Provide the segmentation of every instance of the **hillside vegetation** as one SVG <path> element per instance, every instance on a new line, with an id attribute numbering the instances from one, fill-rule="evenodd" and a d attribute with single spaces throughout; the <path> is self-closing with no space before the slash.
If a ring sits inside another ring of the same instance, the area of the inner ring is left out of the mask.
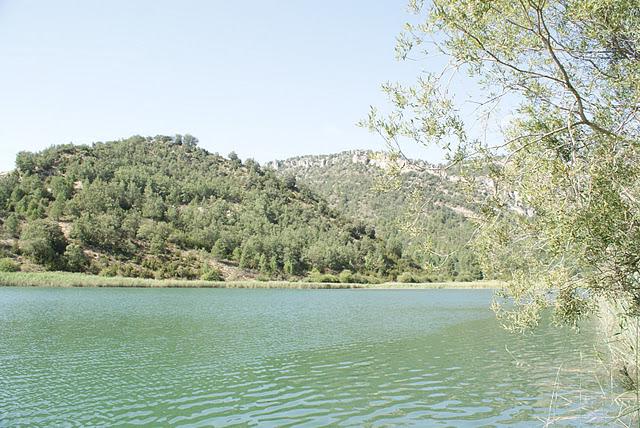
<path id="1" fill-rule="evenodd" d="M 421 278 L 447 280 L 458 279 L 462 280 L 481 279 L 483 276 L 473 250 L 468 244 L 475 228 L 471 219 L 476 216 L 479 208 L 463 190 L 454 172 L 445 173 L 423 161 L 398 159 L 386 153 L 357 150 L 335 154 L 302 156 L 271 163 L 281 177 L 303 183 L 328 200 L 332 207 L 352 218 L 357 218 L 366 223 L 375 225 L 378 236 L 395 245 L 402 245 L 406 254 L 430 271 Z"/>
<path id="2" fill-rule="evenodd" d="M 251 160 L 243 162 L 233 154 L 226 158 L 199 148 L 196 139 L 188 136 L 133 137 L 125 140 L 87 145 L 59 145 L 37 153 L 22 152 L 17 157 L 15 170 L 0 177 L 0 218 L 2 229 L 0 270 L 61 270 L 113 276 L 217 280 L 259 277 L 266 279 L 301 278 L 310 275 L 313 280 L 361 282 L 395 278 L 400 273 L 419 269 L 400 239 L 381 239 L 367 222 L 371 215 L 361 216 L 352 210 L 342 213 L 343 205 L 333 205 L 295 180 L 280 178 L 274 171 Z M 349 213 L 366 221 L 349 220 Z"/>

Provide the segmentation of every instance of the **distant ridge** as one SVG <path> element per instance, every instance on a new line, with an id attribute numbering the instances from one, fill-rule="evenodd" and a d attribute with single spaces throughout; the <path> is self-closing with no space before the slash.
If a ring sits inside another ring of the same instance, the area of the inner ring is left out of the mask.
<path id="1" fill-rule="evenodd" d="M 342 163 L 350 159 L 351 163 L 372 166 L 385 170 L 394 164 L 411 171 L 429 170 L 435 175 L 441 174 L 436 171 L 438 166 L 422 160 L 415 160 L 395 159 L 389 152 L 357 149 L 356 149 L 354 150 L 347 150 L 333 154 L 315 155 L 304 155 L 292 157 L 282 160 L 275 160 L 267 163 L 268 166 L 278 170 L 282 168 L 311 167 L 326 167 L 338 163 Z"/>
<path id="2" fill-rule="evenodd" d="M 477 278 L 482 276 L 472 249 L 467 245 L 473 233 L 474 225 L 470 220 L 478 216 L 478 206 L 461 191 L 458 185 L 461 177 L 450 171 L 422 160 L 398 159 L 389 153 L 366 150 L 349 150 L 333 154 L 298 156 L 282 160 L 273 161 L 266 164 L 283 177 L 293 177 L 301 183 L 328 200 L 333 209 L 345 213 L 351 218 L 375 225 L 379 235 L 390 242 L 399 242 L 406 246 L 413 256 L 426 265 L 434 267 L 445 275 Z"/>

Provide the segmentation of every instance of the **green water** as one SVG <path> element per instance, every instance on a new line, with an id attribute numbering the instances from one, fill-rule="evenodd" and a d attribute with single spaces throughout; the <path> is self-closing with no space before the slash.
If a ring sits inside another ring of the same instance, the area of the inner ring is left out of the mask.
<path id="1" fill-rule="evenodd" d="M 170 289 L 84 289 L 0 288 L 0 426 L 85 426 L 108 425 L 239 426 L 536 426 L 552 420 L 561 425 L 604 425 L 609 421 L 595 374 L 582 368 L 593 351 L 589 335 L 543 327 L 535 336 L 513 336 L 501 330 L 489 309 L 490 290 L 422 290 L 418 291 Z"/>

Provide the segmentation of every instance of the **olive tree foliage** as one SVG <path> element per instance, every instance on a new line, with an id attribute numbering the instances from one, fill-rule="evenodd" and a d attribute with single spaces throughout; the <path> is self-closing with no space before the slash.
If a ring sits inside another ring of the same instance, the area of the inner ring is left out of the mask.
<path id="1" fill-rule="evenodd" d="M 476 171 L 467 178 L 482 176 L 490 178 L 476 188 L 484 197 L 483 216 L 478 226 L 477 246 L 483 257 L 484 269 L 508 280 L 501 298 L 496 299 L 495 309 L 509 327 L 522 328 L 536 325 L 544 308 L 554 307 L 557 319 L 573 323 L 596 307 L 595 302 L 601 298 L 623 302 L 625 315 L 640 315 L 640 8 L 637 0 L 435 0 L 428 2 L 413 0 L 409 7 L 417 16 L 415 24 L 407 24 L 396 45 L 399 59 L 414 59 L 435 53 L 447 55 L 450 61 L 442 71 L 421 73 L 414 85 L 385 84 L 383 88 L 391 102 L 391 113 L 382 113 L 373 107 L 363 125 L 380 134 L 397 153 L 407 141 L 427 146 L 438 145 L 447 151 L 450 163 L 465 171 Z M 499 143 L 473 138 L 454 101 L 448 83 L 459 73 L 469 73 L 482 90 L 474 119 L 489 122 L 497 107 L 516 104 Z"/>

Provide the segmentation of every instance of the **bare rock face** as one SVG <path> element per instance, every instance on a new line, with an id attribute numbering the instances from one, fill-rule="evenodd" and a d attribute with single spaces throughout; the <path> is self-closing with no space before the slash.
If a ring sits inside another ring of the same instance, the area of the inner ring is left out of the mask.
<path id="1" fill-rule="evenodd" d="M 389 152 L 365 150 L 350 150 L 334 154 L 324 155 L 311 155 L 295 157 L 284 160 L 273 161 L 267 165 L 280 172 L 295 175 L 303 183 L 310 175 L 316 178 L 325 174 L 336 174 L 338 170 L 350 171 L 354 165 L 358 165 L 361 173 L 365 171 L 376 174 L 390 172 L 399 173 L 414 183 L 432 183 L 429 192 L 434 194 L 449 195 L 462 194 L 463 190 L 457 190 L 466 185 L 469 178 L 458 175 L 450 169 L 443 168 L 443 165 L 431 164 L 423 160 L 411 159 L 400 157 Z M 472 178 L 477 191 L 475 202 L 478 202 L 494 191 L 494 181 L 488 176 L 476 176 Z M 531 210 L 526 207 L 516 193 L 510 196 L 509 208 L 522 215 L 532 215 Z M 477 216 L 474 212 L 459 204 L 446 204 L 449 209 L 468 218 L 473 218 Z"/>
<path id="2" fill-rule="evenodd" d="M 407 160 L 400 158 L 396 158 L 388 152 L 379 152 L 368 150 L 350 150 L 335 154 L 325 155 L 311 155 L 295 157 L 284 160 L 278 160 L 270 162 L 266 165 L 276 170 L 287 169 L 298 169 L 321 168 L 343 164 L 359 164 L 378 168 L 386 171 L 393 166 L 398 166 L 404 171 L 408 171 L 436 170 L 434 166 L 422 160 Z"/>

